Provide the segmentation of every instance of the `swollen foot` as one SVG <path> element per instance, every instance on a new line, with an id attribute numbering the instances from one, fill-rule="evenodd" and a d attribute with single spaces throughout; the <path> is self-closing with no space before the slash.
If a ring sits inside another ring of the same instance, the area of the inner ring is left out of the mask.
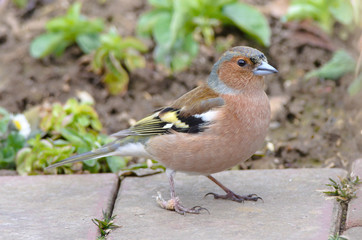
<path id="1" fill-rule="evenodd" d="M 221 199 L 230 200 L 238 202 L 251 201 L 255 201 L 259 200 L 259 199 L 263 201 L 261 197 L 257 196 L 256 194 L 242 195 L 238 195 L 234 193 L 231 191 L 230 191 L 226 193 L 228 194 L 222 195 L 221 195 L 214 193 L 211 192 L 206 194 L 205 197 L 209 195 L 213 195 L 215 199 Z"/>
<path id="2" fill-rule="evenodd" d="M 178 197 L 172 198 L 169 200 L 168 201 L 164 200 L 160 192 L 156 193 L 158 194 L 156 198 L 157 203 L 163 208 L 167 210 L 175 211 L 180 214 L 184 215 L 186 213 L 198 214 L 203 210 L 209 212 L 207 209 L 200 206 L 196 206 L 191 208 L 187 208 L 182 205 Z"/>

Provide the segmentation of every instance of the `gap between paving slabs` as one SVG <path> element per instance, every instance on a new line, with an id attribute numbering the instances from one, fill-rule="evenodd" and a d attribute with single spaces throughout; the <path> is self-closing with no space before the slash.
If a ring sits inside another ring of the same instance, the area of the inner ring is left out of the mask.
<path id="1" fill-rule="evenodd" d="M 348 204 L 348 208 L 344 216 L 345 218 L 345 228 L 343 234 L 347 239 L 354 240 L 358 240 L 362 239 L 362 188 L 362 184 L 358 184 L 356 191 L 356 198 L 353 198 Z M 362 157 L 353 162 L 351 170 L 351 177 L 353 178 L 358 176 L 362 181 Z"/>
<path id="2" fill-rule="evenodd" d="M 153 169 L 145 168 L 147 169 L 141 168 L 139 168 L 141 169 L 120 171 L 118 174 L 118 179 L 117 190 L 114 195 L 112 201 L 111 206 L 108 211 L 105 212 L 109 217 L 113 217 L 113 215 L 116 219 L 118 216 L 113 214 L 114 206 L 115 206 L 115 202 L 118 197 L 120 191 L 119 191 L 121 184 L 122 180 L 123 180 L 127 177 L 146 177 L 165 172 L 159 169 Z M 123 227 L 120 225 L 115 224 L 116 227 L 114 229 Z M 99 220 L 103 220 L 103 216 L 102 218 L 99 218 Z M 99 237 L 101 237 L 101 233 L 99 233 Z M 113 230 L 112 228 L 111 230 L 108 234 Z"/>

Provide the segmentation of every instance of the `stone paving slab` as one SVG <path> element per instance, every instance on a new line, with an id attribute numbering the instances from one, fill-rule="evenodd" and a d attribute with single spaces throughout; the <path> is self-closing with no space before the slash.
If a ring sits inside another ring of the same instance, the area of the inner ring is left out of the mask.
<path id="1" fill-rule="evenodd" d="M 362 238 L 362 227 L 353 227 L 349 229 L 343 233 L 342 237 L 344 237 L 349 240 L 361 240 Z"/>
<path id="2" fill-rule="evenodd" d="M 362 183 L 358 188 L 356 192 L 356 198 L 352 199 L 349 203 L 348 206 L 346 224 L 346 229 L 348 229 L 354 227 L 362 227 Z M 358 176 L 362 181 L 362 159 L 357 159 L 359 160 L 354 161 L 351 171 L 351 177 L 355 177 Z M 362 234 L 360 239 L 362 240 Z"/>
<path id="3" fill-rule="evenodd" d="M 92 218 L 102 218 L 102 210 L 109 211 L 111 210 L 118 187 L 118 177 L 113 174 L 89 174 L 85 175 L 73 175 L 31 176 L 24 177 L 18 176 L 8 176 L 0 177 L 0 239 L 13 240 L 20 240 L 24 239 L 29 240 L 40 240 L 44 239 L 48 240 L 85 239 L 95 239 L 99 234 L 97 228 L 91 221 Z"/>
<path id="4" fill-rule="evenodd" d="M 328 178 L 346 177 L 346 171 L 341 169 L 290 169 L 286 170 L 272 170 L 228 171 L 213 175 L 224 184 L 239 194 L 255 193 L 262 197 L 264 201 L 239 203 L 222 200 L 214 200 L 211 196 L 202 198 L 208 191 L 222 193 L 221 189 L 205 177 L 201 176 L 194 176 L 178 173 L 176 177 L 176 189 L 183 204 L 188 207 L 200 205 L 208 209 L 210 214 L 204 212 L 199 215 L 188 214 L 184 216 L 160 208 L 153 197 L 159 190 L 166 200 L 169 195 L 169 188 L 167 179 L 165 174 L 139 178 L 127 178 L 122 181 L 113 213 L 116 217 L 115 223 L 123 227 L 113 231 L 107 239 L 147 240 L 155 239 L 159 240 L 168 239 L 254 239 L 262 240 L 285 239 L 291 240 L 296 239 L 321 240 L 338 231 L 341 211 L 340 205 L 333 199 L 326 199 L 320 191 L 326 189 L 325 184 L 329 182 Z"/>

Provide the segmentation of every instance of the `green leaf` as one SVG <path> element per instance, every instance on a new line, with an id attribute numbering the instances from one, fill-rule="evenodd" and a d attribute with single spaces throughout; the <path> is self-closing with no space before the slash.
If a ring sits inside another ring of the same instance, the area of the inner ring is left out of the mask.
<path id="1" fill-rule="evenodd" d="M 314 19 L 318 17 L 321 13 L 322 9 L 320 9 L 320 6 L 316 6 L 309 3 L 303 3 L 298 3 L 291 5 L 288 9 L 287 15 L 286 16 L 288 20 L 298 20 L 311 18 Z"/>
<path id="2" fill-rule="evenodd" d="M 50 33 L 58 33 L 63 32 L 63 33 L 68 29 L 72 27 L 73 24 L 74 26 L 74 20 L 70 21 L 69 19 L 68 21 L 66 16 L 60 16 L 62 17 L 57 17 L 48 21 L 46 24 L 46 30 Z"/>
<path id="3" fill-rule="evenodd" d="M 76 41 L 79 46 L 84 53 L 89 53 L 96 49 L 100 46 L 100 43 L 99 34 L 89 33 L 88 34 L 84 34 L 80 35 L 77 36 Z"/>
<path id="4" fill-rule="evenodd" d="M 36 58 L 42 58 L 53 53 L 56 56 L 61 56 L 66 48 L 76 42 L 85 53 L 88 53 L 98 47 L 99 43 L 99 32 L 103 31 L 104 25 L 101 19 L 89 20 L 80 14 L 81 7 L 81 3 L 74 3 L 69 9 L 66 15 L 64 16 L 57 17 L 47 22 L 46 27 L 48 33 L 41 35 L 34 40 L 31 45 L 30 50 L 31 55 Z"/>
<path id="5" fill-rule="evenodd" d="M 126 89 L 129 81 L 129 77 L 127 73 L 116 59 L 110 55 L 108 56 L 110 57 L 105 60 L 105 65 L 107 70 L 107 74 L 104 76 L 103 80 L 107 85 L 108 89 L 111 94 L 115 95 L 123 93 Z"/>
<path id="6" fill-rule="evenodd" d="M 86 160 L 82 162 L 87 166 L 92 168 L 93 167 L 97 164 L 97 159 L 88 159 L 90 160 Z"/>
<path id="7" fill-rule="evenodd" d="M 352 96 L 356 95 L 358 92 L 362 90 L 362 73 L 360 73 L 358 77 L 357 76 L 349 86 L 348 89 L 348 93 Z"/>
<path id="8" fill-rule="evenodd" d="M 15 7 L 21 8 L 25 8 L 28 4 L 28 0 L 12 0 L 12 2 L 17 6 Z"/>
<path id="9" fill-rule="evenodd" d="M 106 160 L 109 167 L 112 172 L 115 173 L 119 172 L 122 168 L 126 167 L 127 162 L 126 162 L 125 158 L 117 156 L 109 156 L 111 157 L 106 157 Z"/>
<path id="10" fill-rule="evenodd" d="M 354 14 L 352 6 L 350 0 L 320 0 L 316 1 L 310 0 L 293 0 L 286 16 L 286 19 L 291 20 L 295 19 L 299 20 L 308 19 L 312 19 L 316 21 L 320 26 L 324 30 L 328 33 L 332 32 L 335 21 L 339 21 L 343 24 L 348 25 L 352 23 Z"/>
<path id="11" fill-rule="evenodd" d="M 164 18 L 171 15 L 170 14 L 170 13 L 162 9 L 156 9 L 141 15 L 138 21 L 137 28 L 137 34 L 143 37 L 147 37 L 151 34 L 153 30 L 160 18 Z"/>
<path id="12" fill-rule="evenodd" d="M 9 115 L 8 111 L 4 108 L 0 107 L 0 115 L 4 116 L 8 116 Z"/>
<path id="13" fill-rule="evenodd" d="M 17 151 L 22 148 L 25 144 L 26 139 L 21 135 L 17 132 L 12 132 L 8 135 L 7 140 L 7 144 L 16 151 Z"/>
<path id="14" fill-rule="evenodd" d="M 102 79 L 105 82 L 110 93 L 115 95 L 124 92 L 127 88 L 129 77 L 127 71 L 123 68 L 122 64 L 124 64 L 127 70 L 131 71 L 138 67 L 145 67 L 145 60 L 143 56 L 141 56 L 139 52 L 143 52 L 147 50 L 145 44 L 136 38 L 130 37 L 123 39 L 113 28 L 106 34 L 102 34 L 100 38 L 101 44 L 95 54 L 92 63 L 92 70 L 99 74 L 104 70 L 106 72 Z"/>
<path id="15" fill-rule="evenodd" d="M 153 53 L 155 61 L 175 71 L 180 71 L 189 65 L 197 54 L 198 50 L 198 45 L 197 41 L 203 41 L 210 46 L 214 40 L 214 29 L 222 24 L 234 24 L 263 44 L 269 45 L 270 31 L 268 23 L 262 14 L 250 6 L 243 4 L 239 4 L 237 0 L 218 0 L 214 1 L 208 0 L 170 0 L 168 1 L 155 1 L 151 4 L 154 8 L 149 12 L 141 16 L 138 25 L 138 33 L 148 36 L 152 33 L 152 36 L 156 43 L 156 46 Z M 242 11 L 241 15 L 247 17 L 240 18 L 240 7 Z M 186 46 L 192 46 L 189 50 Z M 190 34 L 191 38 L 187 39 Z"/>
<path id="16" fill-rule="evenodd" d="M 61 43 L 63 39 L 63 34 L 61 33 L 47 33 L 41 35 L 37 37 L 31 42 L 30 49 L 30 53 L 32 57 L 37 58 L 43 58 L 49 55 L 54 52 Z"/>
<path id="17" fill-rule="evenodd" d="M 171 17 L 170 15 L 166 16 L 166 15 L 161 18 L 160 17 L 155 27 L 153 32 L 153 36 L 157 44 L 155 49 L 154 52 L 154 56 L 155 60 L 159 63 L 161 63 L 168 68 L 171 68 L 171 63 L 172 59 L 171 52 L 172 45 L 171 44 L 171 34 L 169 30 L 170 28 Z"/>
<path id="18" fill-rule="evenodd" d="M 184 42 L 182 42 L 182 46 L 179 48 L 180 50 L 176 52 L 174 56 L 172 56 L 172 69 L 175 71 L 179 71 L 183 70 L 188 66 L 190 65 L 192 61 L 196 56 L 198 52 L 198 48 L 199 44 L 194 40 L 192 34 L 189 34 L 184 40 Z"/>
<path id="19" fill-rule="evenodd" d="M 53 118 L 51 114 L 47 114 L 49 115 L 44 116 L 41 121 L 39 126 L 42 131 L 46 132 L 50 130 L 53 124 Z"/>
<path id="20" fill-rule="evenodd" d="M 211 46 L 211 45 L 214 40 L 214 31 L 212 27 L 210 27 L 206 26 L 208 27 L 203 27 L 201 31 L 202 31 L 203 37 L 204 35 L 206 45 Z"/>
<path id="21" fill-rule="evenodd" d="M 2 139 L 0 137 L 0 169 L 4 168 L 5 169 L 14 169 L 15 167 L 15 160 L 16 154 L 25 144 L 25 138 L 16 131 L 10 131 L 6 136 L 6 138 Z"/>
<path id="22" fill-rule="evenodd" d="M 184 0 L 173 0 L 173 12 L 170 25 L 170 30 L 169 28 L 170 33 L 170 37 L 169 41 L 171 42 L 167 43 L 172 46 L 177 39 L 178 35 L 183 28 L 185 27 L 185 23 L 187 19 L 187 9 L 185 3 L 184 5 Z"/>
<path id="23" fill-rule="evenodd" d="M 172 0 L 149 0 L 149 3 L 153 6 L 159 8 L 171 8 L 172 6 Z"/>
<path id="24" fill-rule="evenodd" d="M 39 134 L 34 138 L 29 139 L 28 143 L 29 147 L 24 153 L 18 155 L 16 162 L 17 164 L 17 171 L 22 175 L 37 174 L 42 172 L 44 167 L 49 165 L 49 163 L 60 161 L 70 156 L 76 152 L 81 153 L 87 152 L 105 143 L 102 136 L 98 135 L 102 127 L 96 112 L 92 106 L 86 103 L 80 103 L 75 99 L 69 99 L 63 106 L 59 104 L 53 104 L 52 111 L 43 118 L 42 125 L 47 127 L 46 134 L 52 138 L 42 139 L 42 135 Z M 104 158 L 102 165 L 97 162 L 91 161 L 85 164 L 85 169 L 91 172 L 97 172 L 108 169 Z M 69 165 L 48 171 L 50 173 L 64 173 L 68 174 L 73 172 Z M 16 149 L 22 145 L 19 138 L 16 135 L 6 138 Z M 3 156 L 3 154 L 0 146 L 0 155 Z"/>
<path id="25" fill-rule="evenodd" d="M 72 5 L 71 6 L 68 10 L 67 13 L 67 17 L 68 17 L 72 19 L 77 19 L 81 16 L 80 15 L 82 4 L 79 2 L 77 2 Z"/>
<path id="26" fill-rule="evenodd" d="M 350 1 L 342 0 L 333 0 L 335 1 L 331 1 L 331 3 L 329 6 L 329 10 L 335 19 L 337 20 L 343 24 L 347 25 L 352 23 L 353 19 L 353 9 Z"/>
<path id="27" fill-rule="evenodd" d="M 157 47 L 160 47 L 164 49 L 170 49 L 171 45 L 171 33 L 169 30 L 171 26 L 170 25 L 171 19 L 171 15 L 169 14 L 167 15 L 163 15 L 159 17 L 157 22 L 155 25 L 153 32 L 153 37 L 154 37 L 157 44 Z"/>
<path id="28" fill-rule="evenodd" d="M 58 57 L 62 56 L 67 47 L 73 44 L 73 42 L 71 41 L 64 40 L 60 42 L 55 48 L 53 52 L 53 54 L 57 57 Z"/>
<path id="29" fill-rule="evenodd" d="M 147 50 L 147 48 L 145 44 L 141 41 L 136 38 L 130 37 L 126 37 L 128 38 L 123 39 L 120 43 L 118 47 L 120 49 L 124 50 L 128 48 L 134 49 L 139 51 L 142 52 L 146 52 Z"/>
<path id="30" fill-rule="evenodd" d="M 155 48 L 153 54 L 153 56 L 157 63 L 161 63 L 163 65 L 168 68 L 171 68 L 172 57 L 171 52 L 167 47 L 166 49 L 164 45 L 160 45 L 158 44 Z"/>
<path id="31" fill-rule="evenodd" d="M 98 118 L 98 117 L 94 119 L 92 119 L 90 123 L 92 128 L 97 131 L 101 131 L 102 127 L 102 125 Z"/>
<path id="32" fill-rule="evenodd" d="M 15 168 L 15 157 L 16 153 L 12 147 L 8 146 L 4 148 L 0 148 L 0 169 L 11 169 Z"/>
<path id="33" fill-rule="evenodd" d="M 32 152 L 31 148 L 24 148 L 18 152 L 16 159 L 16 168 L 17 172 L 21 175 L 27 175 L 25 174 L 32 170 L 31 169 L 29 170 L 27 163 L 28 162 L 33 160 L 31 158 Z"/>
<path id="34" fill-rule="evenodd" d="M 331 60 L 329 61 L 319 69 L 312 71 L 307 74 L 306 73 L 305 79 L 309 79 L 313 77 L 317 77 L 327 79 L 336 80 L 338 79 L 347 73 L 353 72 L 355 68 L 355 60 L 346 52 L 342 50 L 338 50 L 340 51 L 335 52 Z"/>
<path id="35" fill-rule="evenodd" d="M 144 57 L 135 55 L 128 55 L 124 62 L 126 66 L 129 71 L 132 71 L 137 68 L 141 68 L 145 67 L 146 63 Z"/>
<path id="36" fill-rule="evenodd" d="M 124 72 L 122 73 L 118 73 L 114 74 L 114 72 L 109 72 L 104 76 L 103 80 L 106 84 L 109 92 L 113 95 L 115 95 L 123 93 L 125 91 L 128 84 L 128 75 Z"/>
<path id="37" fill-rule="evenodd" d="M 86 170 L 92 173 L 98 173 L 100 171 L 101 167 L 99 163 L 96 159 L 93 159 L 89 160 L 83 161 L 84 165 L 83 166 L 84 170 Z"/>
<path id="38" fill-rule="evenodd" d="M 54 146 L 60 146 L 58 147 L 65 146 L 69 145 L 69 142 L 65 140 L 61 139 L 56 139 L 58 140 L 53 141 Z"/>
<path id="39" fill-rule="evenodd" d="M 10 120 L 10 116 L 8 112 L 3 108 L 0 107 L 0 133 L 4 134 L 8 129 L 9 122 Z"/>
<path id="40" fill-rule="evenodd" d="M 103 61 L 108 52 L 107 49 L 101 48 L 99 48 L 95 53 L 91 64 L 92 68 L 95 72 L 95 73 L 99 74 L 101 72 L 103 65 Z"/>
<path id="41" fill-rule="evenodd" d="M 262 13 L 261 13 L 255 8 L 249 5 L 242 3 L 232 3 L 234 4 L 229 4 L 223 7 L 223 14 L 231 20 L 243 31 L 249 35 L 253 37 L 258 41 L 265 46 L 270 46 L 270 41 L 271 31 L 267 20 Z"/>
<path id="42" fill-rule="evenodd" d="M 85 115 L 82 115 L 77 118 L 77 122 L 82 126 L 85 127 L 89 126 L 90 122 L 90 121 L 89 117 Z"/>
<path id="43" fill-rule="evenodd" d="M 63 137 L 70 142 L 75 146 L 78 148 L 84 147 L 86 144 L 82 138 L 78 136 L 76 131 L 68 128 L 61 128 L 60 131 Z"/>

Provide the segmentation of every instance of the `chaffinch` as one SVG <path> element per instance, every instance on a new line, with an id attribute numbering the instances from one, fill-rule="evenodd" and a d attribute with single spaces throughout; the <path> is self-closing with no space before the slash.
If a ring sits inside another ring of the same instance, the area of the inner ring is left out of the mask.
<path id="1" fill-rule="evenodd" d="M 261 198 L 254 194 L 244 195 L 237 195 L 215 179 L 210 174 L 225 170 L 251 157 L 258 149 L 262 145 L 268 129 L 270 118 L 270 109 L 269 100 L 264 90 L 264 83 L 263 76 L 278 72 L 275 68 L 268 64 L 265 55 L 256 49 L 244 46 L 232 48 L 223 54 L 214 65 L 206 83 L 186 93 L 169 106 L 158 110 L 151 115 L 139 121 L 129 129 L 123 130 L 112 135 L 117 140 L 94 151 L 74 156 L 51 165 L 47 168 L 57 167 L 64 164 L 115 155 L 143 157 L 155 159 L 165 166 L 170 185 L 171 199 L 166 202 L 159 193 L 157 200 L 161 207 L 181 213 L 200 213 L 204 208 L 198 206 L 191 208 L 184 207 L 175 193 L 174 176 L 176 171 L 205 175 L 223 189 L 227 193 L 223 195 L 208 192 L 215 198 L 228 199 L 239 202 L 247 200 L 256 201 Z"/>

